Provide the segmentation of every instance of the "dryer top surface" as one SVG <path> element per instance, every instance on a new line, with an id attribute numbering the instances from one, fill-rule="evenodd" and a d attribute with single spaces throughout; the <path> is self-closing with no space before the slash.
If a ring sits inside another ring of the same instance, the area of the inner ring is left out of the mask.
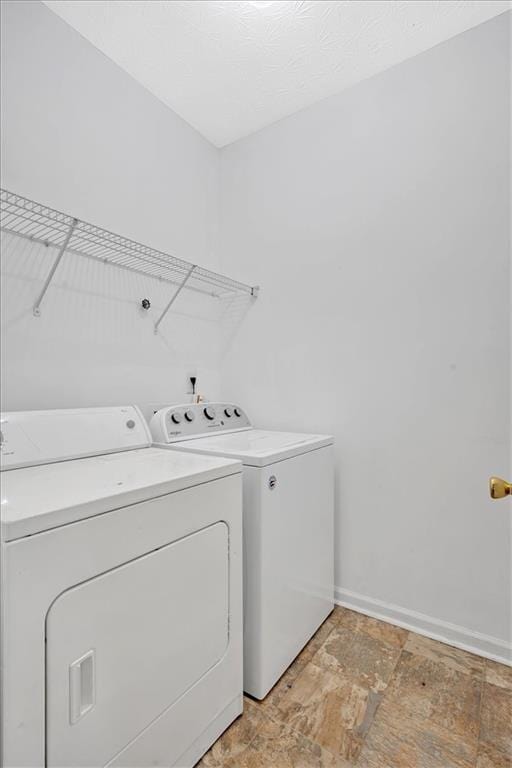
<path id="1" fill-rule="evenodd" d="M 149 447 L 98 456 L 16 469 L 2 472 L 1 514 L 2 540 L 8 541 L 37 533 L 139 502 L 192 487 L 199 484 L 240 472 L 242 467 L 238 461 L 164 450 Z"/>

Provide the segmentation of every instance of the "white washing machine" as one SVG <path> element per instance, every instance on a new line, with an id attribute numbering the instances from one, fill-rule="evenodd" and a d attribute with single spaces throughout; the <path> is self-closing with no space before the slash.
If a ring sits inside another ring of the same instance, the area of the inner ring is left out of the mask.
<path id="1" fill-rule="evenodd" d="M 155 444 L 190 453 L 238 459 L 243 463 L 244 587 L 244 691 L 259 699 L 264 698 L 306 643 L 333 609 L 333 484 L 332 437 L 254 429 L 243 409 L 236 405 L 224 403 L 209 403 L 200 405 L 178 405 L 162 408 L 152 415 L 150 425 Z"/>
<path id="2" fill-rule="evenodd" d="M 160 450 L 151 446 L 149 429 L 138 409 L 129 407 L 7 413 L 1 415 L 3 473 L 1 506 L 2 558 L 2 647 L 1 656 L 2 766 L 99 767 L 103 766 L 192 766 L 242 710 L 242 573 L 241 464 L 237 461 Z"/>

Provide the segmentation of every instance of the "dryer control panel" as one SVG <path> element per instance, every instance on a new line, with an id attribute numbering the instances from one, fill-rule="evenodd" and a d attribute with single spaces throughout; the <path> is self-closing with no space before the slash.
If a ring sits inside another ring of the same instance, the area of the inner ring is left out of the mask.
<path id="1" fill-rule="evenodd" d="M 0 413 L 0 469 L 6 470 L 57 462 L 147 447 L 151 445 L 151 437 L 144 419 L 136 406 L 107 407 L 24 411 Z"/>
<path id="2" fill-rule="evenodd" d="M 227 433 L 250 429 L 252 426 L 245 412 L 240 406 L 230 403 L 207 402 L 198 404 L 187 404 L 168 406 L 156 411 L 150 421 L 150 427 L 154 442 L 161 443 L 168 443 L 207 436 L 220 433 Z"/>

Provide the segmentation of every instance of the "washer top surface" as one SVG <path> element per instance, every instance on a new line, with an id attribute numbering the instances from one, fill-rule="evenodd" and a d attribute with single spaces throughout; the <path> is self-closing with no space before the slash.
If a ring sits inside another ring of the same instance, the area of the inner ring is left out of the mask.
<path id="1" fill-rule="evenodd" d="M 123 435 L 117 451 L 70 460 L 52 461 L 51 454 L 39 445 L 39 459 L 28 466 L 3 471 L 0 512 L 2 539 L 8 541 L 37 533 L 125 506 L 167 494 L 242 471 L 240 463 L 233 460 L 194 455 L 182 452 L 171 452 L 152 447 L 146 447 L 126 450 Z M 35 433 L 30 431 L 30 423 L 24 422 L 23 436 L 31 443 Z M 62 426 L 64 417 L 57 415 L 55 419 L 55 430 Z M 4 414 L 10 425 L 19 421 L 11 414 Z M 76 432 L 73 439 L 73 452 L 78 451 Z M 24 452 L 19 450 L 15 460 L 22 462 Z M 64 423 L 71 424 L 75 421 L 68 413 Z M 58 453 L 62 454 L 64 438 L 58 444 Z M 33 455 L 35 446 L 29 445 L 27 449 Z M 96 413 L 94 418 L 101 433 L 100 424 Z M 46 420 L 47 428 L 52 430 L 51 420 Z M 98 434 L 98 445 L 102 445 L 102 435 Z M 88 454 L 91 448 L 89 435 L 87 447 Z M 80 418 L 83 422 L 83 411 L 88 409 L 80 409 Z M 109 446 L 114 449 L 115 445 L 110 439 Z M 16 437 L 16 449 L 21 444 Z M 14 444 L 7 437 L 6 444 Z"/>
<path id="2" fill-rule="evenodd" d="M 333 439 L 329 436 L 250 429 L 242 432 L 227 434 L 221 434 L 180 443 L 173 443 L 176 449 L 241 460 L 243 464 L 251 466 L 264 466 L 332 444 Z"/>
<path id="3" fill-rule="evenodd" d="M 241 460 L 243 464 L 250 466 L 264 466 L 333 444 L 333 436 L 254 429 L 242 408 L 233 404 L 219 403 L 206 403 L 199 405 L 182 405 L 166 407 L 156 412 L 151 420 L 150 426 L 155 444 L 159 446 L 167 446 L 179 450 Z M 187 413 L 191 421 L 186 418 Z"/>

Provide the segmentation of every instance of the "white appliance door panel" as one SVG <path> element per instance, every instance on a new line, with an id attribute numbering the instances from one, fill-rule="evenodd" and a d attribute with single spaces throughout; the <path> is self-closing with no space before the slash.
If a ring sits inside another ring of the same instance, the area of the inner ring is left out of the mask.
<path id="1" fill-rule="evenodd" d="M 260 469 L 244 467 L 244 545 L 245 561 L 244 690 L 257 698 L 263 698 L 283 673 L 333 608 L 333 468 L 331 447 L 325 447 Z"/>
<path id="2" fill-rule="evenodd" d="M 64 592 L 49 609 L 46 625 L 47 721 L 47 766 L 104 766 L 206 674 L 225 654 L 228 644 L 229 612 L 229 561 L 228 528 L 224 522 L 219 522 Z"/>

